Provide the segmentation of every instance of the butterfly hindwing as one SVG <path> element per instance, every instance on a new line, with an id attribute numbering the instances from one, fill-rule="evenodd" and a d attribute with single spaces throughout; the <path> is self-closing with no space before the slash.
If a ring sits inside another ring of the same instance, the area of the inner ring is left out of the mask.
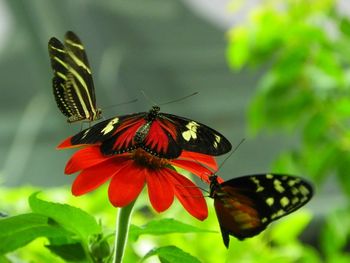
<path id="1" fill-rule="evenodd" d="M 178 116 L 166 113 L 160 113 L 160 118 L 162 121 L 167 120 L 174 125 L 174 138 L 181 148 L 188 151 L 192 151 L 214 156 L 220 155 L 226 153 L 230 151 L 232 147 L 231 143 L 221 134 L 213 129 L 203 124 L 193 120 Z"/>
<path id="2" fill-rule="evenodd" d="M 265 229 L 271 222 L 280 218 L 296 210 L 307 203 L 311 198 L 313 194 L 313 190 L 311 184 L 299 177 L 287 175 L 269 174 L 260 174 L 240 177 L 232 179 L 212 187 L 212 192 L 211 196 L 215 199 L 214 203 L 224 242 L 227 247 L 229 242 L 228 235 L 232 235 L 239 239 L 255 236 Z"/>

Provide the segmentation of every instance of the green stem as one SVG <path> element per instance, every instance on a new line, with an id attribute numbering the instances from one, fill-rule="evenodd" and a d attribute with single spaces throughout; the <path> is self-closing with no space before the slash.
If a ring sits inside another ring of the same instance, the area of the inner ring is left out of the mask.
<path id="1" fill-rule="evenodd" d="M 130 218 L 134 204 L 135 204 L 136 198 L 135 201 L 134 201 L 127 206 L 119 209 L 118 212 L 116 223 L 116 230 L 115 237 L 114 252 L 113 263 L 121 263 L 123 258 L 127 240 L 130 223 Z"/>

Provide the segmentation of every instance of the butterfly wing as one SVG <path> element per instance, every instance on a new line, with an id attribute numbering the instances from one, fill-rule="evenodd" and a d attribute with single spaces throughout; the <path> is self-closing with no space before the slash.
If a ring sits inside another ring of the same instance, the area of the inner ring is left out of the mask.
<path id="1" fill-rule="evenodd" d="M 133 114 L 118 116 L 114 117 L 98 123 L 93 126 L 82 131 L 70 138 L 70 146 L 89 144 L 102 144 L 113 138 L 117 139 L 121 150 L 133 146 L 133 138 L 137 129 L 145 123 L 144 117 L 145 113 L 135 113 Z M 105 154 L 110 154 L 113 152 L 108 152 Z"/>
<path id="2" fill-rule="evenodd" d="M 158 119 L 161 124 L 166 127 L 170 128 L 173 138 L 179 146 L 181 148 L 188 151 L 196 152 L 214 156 L 220 155 L 229 152 L 232 148 L 231 144 L 223 135 L 211 128 L 201 123 L 182 117 L 166 113 L 160 113 Z"/>
<path id="3" fill-rule="evenodd" d="M 69 117 L 74 115 L 73 109 L 70 108 L 69 103 L 65 95 L 65 84 L 67 79 L 68 67 L 66 60 L 66 53 L 64 45 L 56 38 L 51 38 L 48 43 L 48 47 L 51 63 L 52 68 L 54 73 L 54 76 L 52 81 L 53 85 L 53 91 L 56 102 L 58 107 L 63 114 L 69 118 Z"/>
<path id="4" fill-rule="evenodd" d="M 96 108 L 96 102 L 94 86 L 90 68 L 84 47 L 77 35 L 70 31 L 68 31 L 65 37 L 64 46 L 60 41 L 55 38 L 51 38 L 49 42 L 49 52 L 51 60 L 51 64 L 54 72 L 53 86 L 55 98 L 58 106 L 62 113 L 68 117 L 68 122 L 73 122 L 86 119 L 91 121 L 100 118 L 100 110 Z"/>
<path id="5" fill-rule="evenodd" d="M 178 157 L 181 154 L 182 150 L 173 138 L 172 132 L 170 128 L 172 126 L 166 126 L 157 119 L 148 123 L 144 118 L 138 124 L 131 127 L 126 131 L 120 129 L 116 134 L 106 141 L 102 143 L 101 148 L 102 153 L 106 154 L 110 154 L 121 153 L 125 151 L 129 151 L 135 148 L 139 147 L 143 149 L 147 152 L 155 156 L 162 158 L 166 158 L 170 159 Z M 133 143 L 128 144 L 129 141 Z M 124 146 L 125 142 L 127 146 Z"/>
<path id="6" fill-rule="evenodd" d="M 311 198 L 313 194 L 313 190 L 311 184 L 301 178 L 289 175 L 267 174 L 261 175 L 253 175 L 240 177 L 232 179 L 221 184 L 215 191 L 214 199 L 214 204 L 221 230 L 225 246 L 228 247 L 229 243 L 229 235 L 232 235 L 239 239 L 255 236 L 265 229 L 271 222 L 280 218 L 296 210 L 307 203 Z"/>

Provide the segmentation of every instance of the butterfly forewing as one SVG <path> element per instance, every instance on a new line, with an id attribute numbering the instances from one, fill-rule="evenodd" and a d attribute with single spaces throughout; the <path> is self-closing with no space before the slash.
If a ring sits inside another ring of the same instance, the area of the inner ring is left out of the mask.
<path id="1" fill-rule="evenodd" d="M 100 118 L 100 109 L 96 109 L 96 103 L 94 87 L 91 71 L 85 51 L 84 47 L 78 37 L 72 32 L 70 31 L 66 33 L 64 44 L 55 38 L 51 38 L 48 44 L 48 46 L 52 67 L 54 72 L 53 85 L 54 94 L 58 107 L 64 115 L 68 117 L 68 122 L 73 122 L 83 120 L 88 120 L 92 121 Z"/>
<path id="2" fill-rule="evenodd" d="M 119 138 L 121 134 L 123 134 L 126 132 L 140 120 L 142 120 L 145 113 L 136 113 L 127 115 L 119 116 L 105 120 L 96 124 L 93 126 L 82 131 L 75 135 L 71 139 L 71 144 L 73 145 L 88 144 L 103 143 L 107 141 L 112 138 Z M 133 133 L 128 137 L 124 139 L 128 141 L 132 139 Z M 109 153 L 105 154 L 113 154 L 113 149 L 111 148 Z"/>
<path id="3" fill-rule="evenodd" d="M 253 175 L 235 178 L 218 185 L 212 189 L 213 193 L 210 195 L 215 198 L 214 203 L 224 242 L 227 247 L 229 243 L 229 235 L 232 235 L 239 239 L 255 236 L 265 229 L 268 224 L 296 210 L 307 203 L 311 198 L 313 194 L 313 190 L 311 184 L 301 178 L 288 175 L 267 174 Z"/>
<path id="4" fill-rule="evenodd" d="M 230 151 L 232 147 L 231 143 L 221 134 L 215 130 L 203 124 L 193 120 L 178 116 L 170 114 L 164 113 L 160 113 L 160 119 L 167 120 L 173 124 L 174 128 L 175 139 L 178 144 L 183 149 L 189 151 L 197 152 L 201 153 L 215 156 L 224 154 Z"/>

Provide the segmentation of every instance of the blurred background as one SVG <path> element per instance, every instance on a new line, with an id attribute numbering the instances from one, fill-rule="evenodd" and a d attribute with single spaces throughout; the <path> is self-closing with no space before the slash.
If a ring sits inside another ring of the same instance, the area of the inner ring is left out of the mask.
<path id="1" fill-rule="evenodd" d="M 65 31 L 72 30 L 80 37 L 85 46 L 94 78 L 98 106 L 102 108 L 104 118 L 140 111 L 148 111 L 153 104 L 141 95 L 142 90 L 154 101 L 161 104 L 195 92 L 200 94 L 187 99 L 163 106 L 162 111 L 190 118 L 208 125 L 224 134 L 235 146 L 245 137 L 245 141 L 218 172 L 225 179 L 254 173 L 273 172 L 302 175 L 316 184 L 316 196 L 308 206 L 309 218 L 300 231 L 302 240 L 308 243 L 307 249 L 297 240 L 299 252 L 282 262 L 314 262 L 347 262 L 350 258 L 346 253 L 350 228 L 349 196 L 350 192 L 350 73 L 349 69 L 350 53 L 350 5 L 347 1 L 323 0 L 252 1 L 226 0 L 151 0 L 147 1 L 39 0 L 0 0 L 0 84 L 2 93 L 0 97 L 0 182 L 5 195 L 24 187 L 44 189 L 54 187 L 69 188 L 74 176 L 68 177 L 63 174 L 65 164 L 73 151 L 58 151 L 54 148 L 66 137 L 81 130 L 80 124 L 68 124 L 56 106 L 51 87 L 52 74 L 46 43 L 53 36 L 63 41 Z M 222 252 L 224 258 L 222 262 L 263 262 L 261 258 L 233 259 Z M 110 107 L 137 98 L 136 103 Z M 11 211 L 10 206 L 3 197 L 1 206 Z M 12 197 L 19 200 L 28 196 Z M 226 157 L 219 157 L 219 164 Z"/>

